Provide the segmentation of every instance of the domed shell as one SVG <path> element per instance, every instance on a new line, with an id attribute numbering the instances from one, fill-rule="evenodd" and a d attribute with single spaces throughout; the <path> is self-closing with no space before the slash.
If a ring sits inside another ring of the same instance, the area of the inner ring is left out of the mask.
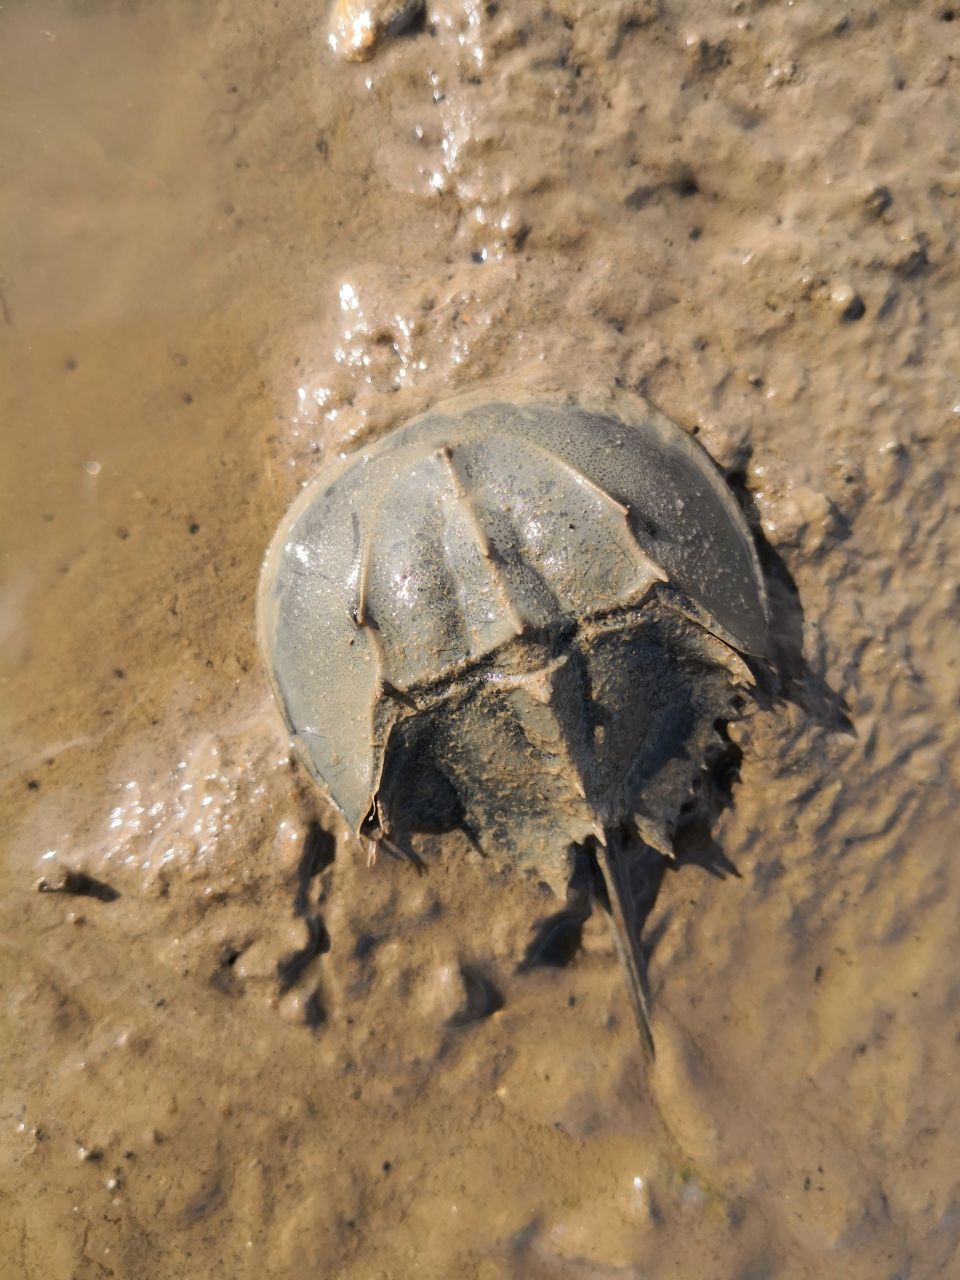
<path id="1" fill-rule="evenodd" d="M 767 640 L 766 598 L 754 546 L 739 508 L 706 452 L 682 430 L 652 409 L 633 425 L 568 405 L 491 403 L 455 413 L 431 412 L 321 472 L 300 496 L 281 524 L 265 560 L 258 605 L 261 640 L 279 702 L 313 772 L 357 831 L 372 810 L 391 724 L 389 706 L 408 692 L 452 677 L 525 632 L 570 625 L 637 603 L 658 583 L 675 604 L 736 650 L 762 656 Z"/>

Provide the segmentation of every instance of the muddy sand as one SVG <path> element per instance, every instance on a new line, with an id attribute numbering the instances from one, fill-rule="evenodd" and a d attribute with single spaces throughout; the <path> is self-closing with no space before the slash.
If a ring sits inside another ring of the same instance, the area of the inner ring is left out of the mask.
<path id="1" fill-rule="evenodd" d="M 958 847 L 958 225 L 960 13 L 941 3 L 429 2 L 403 33 L 349 25 L 322 4 L 16 0 L 0 9 L 0 291 L 2 814 L 0 1104 L 0 1275 L 33 1280 L 181 1280 L 185 1277 L 510 1278 L 824 1277 L 913 1280 L 960 1274 Z M 646 1063 L 606 927 L 593 919 L 571 964 L 516 972 L 535 923 L 559 904 L 538 880 L 477 855 L 455 837 L 423 841 L 426 875 L 387 857 L 373 867 L 292 758 L 258 654 L 253 611 L 261 557 L 284 510 L 322 463 L 451 395 L 488 384 L 635 408 L 643 396 L 699 438 L 732 479 L 761 534 L 787 694 L 731 730 L 742 757 L 730 803 L 667 872 L 646 930 L 657 1060 Z"/>

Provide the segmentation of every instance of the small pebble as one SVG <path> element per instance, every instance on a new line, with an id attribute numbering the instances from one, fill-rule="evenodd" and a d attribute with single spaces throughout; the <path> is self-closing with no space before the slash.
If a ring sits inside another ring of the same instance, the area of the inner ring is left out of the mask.
<path id="1" fill-rule="evenodd" d="M 874 188 L 864 200 L 864 206 L 868 213 L 875 217 L 879 218 L 893 205 L 893 197 L 888 187 L 883 184 Z"/>
<path id="2" fill-rule="evenodd" d="M 866 312 L 866 307 L 862 299 L 847 282 L 837 282 L 831 291 L 830 300 L 840 310 L 840 323 L 852 323 L 862 318 Z"/>
<path id="3" fill-rule="evenodd" d="M 372 57 L 377 45 L 384 36 L 397 35 L 409 28 L 423 10 L 423 0 L 338 0 L 333 9 L 329 38 L 329 43 L 332 50 L 348 61 L 365 61 Z"/>

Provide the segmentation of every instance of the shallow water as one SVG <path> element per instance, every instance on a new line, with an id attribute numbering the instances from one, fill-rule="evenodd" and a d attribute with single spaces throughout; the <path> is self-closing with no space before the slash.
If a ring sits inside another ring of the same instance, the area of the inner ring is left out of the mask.
<path id="1" fill-rule="evenodd" d="M 0 9 L 0 398 L 7 464 L 0 475 L 3 784 L 0 1272 L 14 1276 L 631 1277 L 938 1277 L 958 1267 L 957 1070 L 958 603 L 957 28 L 942 5 L 695 4 L 428 4 L 425 22 L 352 64 L 330 50 L 325 6 L 28 1 Z M 279 517 L 321 460 L 452 394 L 489 381 L 629 406 L 642 394 L 699 437 L 748 493 L 766 540 L 778 634 L 792 665 L 785 705 L 758 709 L 733 732 L 745 754 L 732 805 L 666 879 L 648 928 L 657 1063 L 645 1065 L 615 958 L 600 921 L 572 966 L 516 974 L 533 923 L 557 905 L 533 882 L 477 860 L 462 841 L 431 849 L 427 876 L 388 860 L 371 869 L 292 763 L 257 654 L 253 617 L 258 564 Z M 464 1001 L 462 963 L 495 981 L 505 1006 L 480 1023 L 447 1025 Z M 68 867 L 113 888 L 114 900 L 35 891 Z M 302 858 L 315 819 L 331 834 Z"/>

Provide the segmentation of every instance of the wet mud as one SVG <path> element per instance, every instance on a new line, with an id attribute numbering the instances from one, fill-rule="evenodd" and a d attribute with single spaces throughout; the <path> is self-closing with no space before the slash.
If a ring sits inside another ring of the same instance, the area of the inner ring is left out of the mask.
<path id="1" fill-rule="evenodd" d="M 564 1277 L 936 1277 L 956 1270 L 960 1225 L 957 1167 L 958 621 L 957 22 L 944 4 L 607 3 L 374 5 L 358 62 L 329 39 L 358 6 L 23 1 L 0 11 L 0 424 L 0 710 L 2 717 L 0 912 L 0 1274 L 70 1280 L 109 1276 Z M 424 838 L 421 863 L 365 855 L 291 754 L 256 646 L 255 601 L 261 558 L 284 512 L 322 463 L 477 385 L 579 397 L 624 414 L 643 396 L 703 442 L 734 484 L 760 543 L 785 690 L 730 727 L 724 800 L 663 872 L 644 927 L 656 1060 L 646 1064 L 605 923 L 520 870 L 483 859 L 460 832 Z"/>

